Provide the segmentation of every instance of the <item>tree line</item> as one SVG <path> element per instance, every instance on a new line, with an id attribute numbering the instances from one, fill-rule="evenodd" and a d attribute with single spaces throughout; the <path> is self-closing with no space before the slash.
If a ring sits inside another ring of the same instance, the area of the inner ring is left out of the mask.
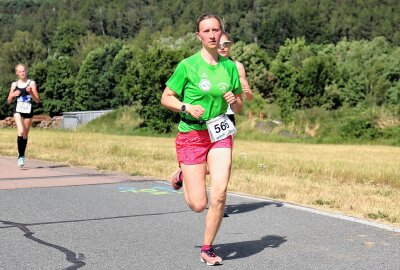
<path id="1" fill-rule="evenodd" d="M 235 40 L 240 40 L 246 43 L 257 43 L 261 48 L 266 49 L 270 52 L 276 52 L 286 39 L 302 37 L 309 43 L 336 43 L 345 38 L 350 41 L 363 39 L 370 40 L 378 36 L 383 36 L 392 44 L 400 46 L 400 31 L 398 27 L 400 20 L 400 2 L 396 0 L 353 0 L 349 1 L 311 0 L 232 0 L 228 1 L 214 0 L 200 0 L 196 1 L 178 0 L 120 0 L 116 1 L 102 0 L 1 0 L 0 5 L 0 42 L 7 42 L 12 39 L 16 30 L 29 32 L 49 50 L 53 51 L 57 45 L 53 41 L 54 37 L 63 34 L 61 28 L 68 26 L 69 22 L 74 22 L 77 31 L 90 32 L 97 36 L 108 36 L 118 39 L 130 39 L 139 35 L 142 31 L 147 31 L 177 38 L 195 30 L 194 21 L 202 12 L 211 11 L 223 17 L 225 28 Z"/>
<path id="2" fill-rule="evenodd" d="M 400 33 L 398 28 L 400 3 L 396 1 L 315 1 L 307 0 L 255 1 L 138 1 L 126 0 L 116 1 L 95 0 L 33 1 L 0 1 L 0 43 L 1 100 L 5 101 L 11 83 L 14 79 L 14 64 L 21 62 L 29 65 L 29 76 L 37 81 L 42 102 L 37 111 L 57 116 L 65 111 L 109 109 L 125 106 L 136 106 L 147 128 L 153 128 L 160 132 L 168 132 L 179 117 L 159 106 L 159 99 L 166 81 L 179 61 L 198 50 L 200 46 L 194 35 L 194 20 L 201 12 L 210 10 L 224 17 L 224 24 L 235 42 L 232 49 L 232 56 L 243 63 L 256 96 L 252 110 L 264 110 L 263 104 L 275 104 L 279 106 L 282 119 L 286 122 L 292 121 L 294 111 L 318 107 L 331 111 L 362 106 L 398 106 L 400 99 Z M 2 101 L 0 109 L 0 119 L 10 115 L 10 108 Z"/>

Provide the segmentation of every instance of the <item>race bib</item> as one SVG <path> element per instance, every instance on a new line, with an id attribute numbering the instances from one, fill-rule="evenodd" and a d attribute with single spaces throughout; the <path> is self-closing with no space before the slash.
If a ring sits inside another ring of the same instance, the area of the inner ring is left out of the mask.
<path id="1" fill-rule="evenodd" d="M 226 138 L 231 135 L 235 134 L 237 131 L 234 125 L 228 117 L 224 114 L 209 120 L 206 122 L 210 138 L 210 139 L 212 143 Z"/>
<path id="2" fill-rule="evenodd" d="M 31 113 L 31 109 L 32 105 L 31 103 L 27 102 L 18 101 L 17 104 L 16 108 L 16 112 L 21 113 L 27 113 L 27 114 Z"/>

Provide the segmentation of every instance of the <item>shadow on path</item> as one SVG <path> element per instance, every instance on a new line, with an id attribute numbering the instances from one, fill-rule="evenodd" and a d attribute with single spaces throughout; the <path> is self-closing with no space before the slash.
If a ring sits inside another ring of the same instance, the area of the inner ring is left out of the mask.
<path id="1" fill-rule="evenodd" d="M 44 169 L 49 169 L 66 168 L 71 166 L 67 165 L 61 165 L 61 164 L 59 165 L 55 164 L 57 165 L 41 166 L 25 166 L 19 169 L 25 171 L 29 170 Z"/>
<path id="2" fill-rule="evenodd" d="M 32 235 L 35 233 L 31 231 L 28 227 L 41 225 L 46 225 L 61 224 L 70 223 L 85 222 L 106 220 L 110 220 L 117 219 L 138 217 L 149 216 L 154 216 L 171 214 L 188 212 L 191 210 L 185 210 L 183 211 L 177 211 L 164 213 L 144 214 L 132 215 L 109 217 L 86 219 L 71 220 L 59 221 L 45 222 L 25 224 L 9 221 L 0 220 L 0 223 L 3 223 L 4 226 L 0 227 L 0 229 L 18 228 L 20 230 L 24 233 L 23 236 L 39 244 L 53 248 L 65 254 L 67 261 L 74 264 L 64 269 L 67 270 L 75 270 L 80 268 L 86 265 L 85 260 L 84 254 L 80 253 L 78 255 L 74 252 L 64 247 L 54 244 L 45 241 Z"/>
<path id="3" fill-rule="evenodd" d="M 9 221 L 0 221 L 2 223 L 5 225 L 9 225 L 17 228 L 23 232 L 23 236 L 39 244 L 53 248 L 65 254 L 66 258 L 68 262 L 72 263 L 72 265 L 64 269 L 67 270 L 75 270 L 80 268 L 86 265 L 86 264 L 83 260 L 85 259 L 84 254 L 80 253 L 78 255 L 74 252 L 64 247 L 54 244 L 45 241 L 34 236 L 34 232 L 28 229 L 26 225 Z"/>
<path id="4" fill-rule="evenodd" d="M 59 168 L 70 167 L 67 165 L 50 165 L 48 166 L 42 166 L 32 167 L 32 169 L 42 169 L 49 168 L 51 169 L 55 168 Z"/>
<path id="5" fill-rule="evenodd" d="M 225 260 L 232 260 L 244 258 L 257 254 L 261 252 L 267 248 L 278 248 L 282 244 L 286 242 L 286 237 L 275 235 L 267 235 L 258 240 L 247 241 L 241 242 L 232 243 L 220 244 L 215 245 L 214 248 L 219 256 L 220 256 Z"/>
<path id="6" fill-rule="evenodd" d="M 183 210 L 181 211 L 177 211 L 162 213 L 144 214 L 130 215 L 118 216 L 110 217 L 106 217 L 87 219 L 68 220 L 56 221 L 45 222 L 35 223 L 30 223 L 26 224 L 14 223 L 8 221 L 4 221 L 0 220 L 1 223 L 6 224 L 11 226 L 4 226 L 0 227 L 0 229 L 6 229 L 8 228 L 19 227 L 12 224 L 19 224 L 25 226 L 34 226 L 43 225 L 62 224 L 71 223 L 86 222 L 95 221 L 108 220 L 119 219 L 130 218 L 139 217 L 154 216 L 158 216 L 172 214 L 176 214 L 181 213 L 190 212 L 190 210 Z"/>
<path id="7" fill-rule="evenodd" d="M 264 202 L 248 203 L 239 204 L 231 205 L 226 205 L 226 211 L 228 215 L 231 215 L 244 213 L 256 210 L 260 208 L 272 205 L 274 205 L 277 207 L 281 207 L 285 204 L 277 202 L 266 202 L 262 201 Z"/>

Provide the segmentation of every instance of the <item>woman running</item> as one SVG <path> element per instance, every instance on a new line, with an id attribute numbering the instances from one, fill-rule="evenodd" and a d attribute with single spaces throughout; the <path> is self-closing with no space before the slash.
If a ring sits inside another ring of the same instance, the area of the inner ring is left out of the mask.
<path id="1" fill-rule="evenodd" d="M 253 94 L 251 90 L 250 86 L 248 82 L 245 69 L 242 63 L 236 60 L 233 60 L 230 56 L 230 54 L 232 43 L 227 32 L 223 31 L 222 35 L 221 35 L 218 53 L 223 56 L 235 62 L 236 66 L 238 70 L 240 82 L 242 87 L 243 93 L 247 101 L 251 101 L 253 98 Z M 174 189 L 181 189 L 181 182 L 178 177 L 182 169 L 179 168 L 172 174 L 171 179 Z M 236 125 L 234 112 L 229 105 L 226 114 L 231 121 Z M 228 213 L 225 207 L 224 213 L 224 217 L 229 217 Z"/>
<path id="2" fill-rule="evenodd" d="M 197 20 L 196 35 L 202 44 L 202 49 L 192 56 L 181 61 L 173 74 L 166 83 L 166 87 L 162 95 L 161 104 L 170 110 L 182 113 L 182 118 L 178 128 L 179 132 L 176 138 L 176 146 L 177 158 L 181 169 L 178 173 L 177 178 L 183 187 L 185 199 L 190 208 L 197 213 L 205 210 L 209 202 L 209 208 L 206 216 L 204 237 L 201 249 L 201 260 L 209 265 L 217 265 L 223 263 L 222 259 L 216 255 L 213 249 L 213 243 L 222 221 L 226 199 L 227 186 L 230 178 L 232 155 L 232 136 L 236 131 L 235 127 L 225 114 L 229 104 L 236 113 L 241 110 L 243 105 L 238 71 L 234 62 L 218 54 L 218 47 L 223 30 L 221 21 L 215 14 L 204 14 Z M 206 180 L 207 166 L 210 173 L 210 198 L 207 197 Z M 174 183 L 176 188 L 180 188 L 179 183 Z"/>
<path id="3" fill-rule="evenodd" d="M 234 60 L 230 57 L 230 52 L 232 44 L 232 43 L 227 32 L 223 32 L 221 37 L 219 46 L 218 53 L 223 56 L 230 59 L 235 62 L 237 68 L 239 73 L 240 82 L 243 90 L 243 94 L 245 98 L 247 101 L 251 101 L 253 98 L 253 94 L 250 87 L 249 83 L 248 83 L 246 74 L 245 69 L 242 63 L 238 61 Z M 235 124 L 235 121 L 234 112 L 229 106 L 228 109 L 226 113 L 232 122 Z"/>
<path id="4" fill-rule="evenodd" d="M 33 113 L 32 100 L 37 103 L 40 101 L 36 86 L 35 81 L 28 79 L 27 76 L 26 66 L 22 64 L 16 64 L 15 70 L 18 80 L 12 83 L 11 86 L 10 92 L 7 99 L 8 104 L 11 104 L 16 97 L 16 101 L 14 107 L 13 114 L 15 122 L 17 127 L 18 133 L 17 141 L 18 151 L 18 157 L 17 164 L 19 167 L 23 167 L 25 163 L 25 152 L 27 144 L 28 139 L 28 135 L 32 122 Z"/>

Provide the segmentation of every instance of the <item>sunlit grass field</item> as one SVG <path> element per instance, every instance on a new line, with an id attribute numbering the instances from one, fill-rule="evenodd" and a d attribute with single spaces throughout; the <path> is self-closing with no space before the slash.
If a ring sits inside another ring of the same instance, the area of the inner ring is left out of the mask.
<path id="1" fill-rule="evenodd" d="M 232 176 L 229 186 L 230 191 L 299 204 L 374 220 L 400 226 L 400 148 L 388 146 L 303 144 L 299 143 L 274 143 L 235 139 L 234 148 Z M 76 166 L 87 166 L 105 170 L 123 172 L 133 175 L 140 175 L 158 179 L 167 180 L 177 166 L 174 143 L 174 138 L 167 138 L 135 136 L 129 136 L 33 129 L 30 134 L 27 150 L 27 158 L 46 160 Z M 17 156 L 16 129 L 0 129 L 0 155 Z"/>

